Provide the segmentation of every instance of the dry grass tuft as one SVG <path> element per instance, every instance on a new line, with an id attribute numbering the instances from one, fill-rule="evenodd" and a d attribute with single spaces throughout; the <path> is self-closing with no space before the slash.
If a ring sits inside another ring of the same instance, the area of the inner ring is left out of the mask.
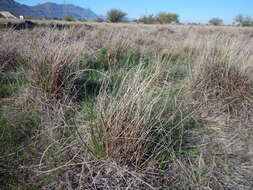
<path id="1" fill-rule="evenodd" d="M 13 44 L 13 40 L 18 39 L 19 35 L 19 34 L 11 30 L 9 30 L 9 31 L 1 36 L 0 37 L 0 44 L 1 42 L 0 51 L 0 71 L 15 71 L 18 66 L 23 62 L 20 52 L 23 52 L 20 49 L 18 41 L 17 41 L 16 45 L 14 42 Z"/>
<path id="2" fill-rule="evenodd" d="M 81 53 L 81 48 L 76 44 L 73 45 L 68 43 L 66 36 L 60 37 L 57 41 L 48 34 L 50 36 L 46 36 L 41 39 L 35 40 L 31 46 L 32 47 L 28 47 L 30 50 L 26 56 L 28 57 L 28 62 L 30 69 L 29 82 L 29 86 L 32 98 L 37 98 L 42 97 L 59 100 L 64 98 L 68 87 L 67 85 L 70 84 L 71 76 L 74 68 L 71 67 Z"/>
<path id="3" fill-rule="evenodd" d="M 242 63 L 235 63 L 235 60 L 231 56 L 231 52 L 227 52 L 222 50 L 213 49 L 207 53 L 209 54 L 204 55 L 198 65 L 195 67 L 193 75 L 190 82 L 190 93 L 194 101 L 197 102 L 207 108 L 209 107 L 208 111 L 214 112 L 216 111 L 224 113 L 233 117 L 244 119 L 252 119 L 253 109 L 253 80 L 252 76 L 247 73 L 243 68 L 243 58 L 236 60 Z"/>

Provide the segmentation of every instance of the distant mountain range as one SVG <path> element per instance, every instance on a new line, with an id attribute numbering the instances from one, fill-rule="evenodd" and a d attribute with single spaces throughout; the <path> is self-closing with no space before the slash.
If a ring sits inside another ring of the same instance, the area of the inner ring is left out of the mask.
<path id="1" fill-rule="evenodd" d="M 84 18 L 89 19 L 103 18 L 103 16 L 100 16 L 93 12 L 92 10 L 84 8 L 69 4 L 63 4 L 49 3 L 51 2 L 40 4 L 33 6 L 24 5 L 16 2 L 13 0 L 0 0 L 0 11 L 8 11 L 17 16 L 21 15 L 26 16 L 30 16 L 34 18 L 62 18 L 67 15 L 72 16 L 78 19 Z"/>

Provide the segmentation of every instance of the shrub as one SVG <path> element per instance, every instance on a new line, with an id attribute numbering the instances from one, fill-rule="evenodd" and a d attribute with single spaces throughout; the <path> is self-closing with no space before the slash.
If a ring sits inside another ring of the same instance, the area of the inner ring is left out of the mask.
<path id="1" fill-rule="evenodd" d="M 216 25 L 222 25 L 223 24 L 223 20 L 219 18 L 213 18 L 209 20 L 209 24 L 214 25 L 218 26 Z"/>
<path id="2" fill-rule="evenodd" d="M 65 17 L 64 15 L 64 20 L 67 21 L 75 21 L 76 20 L 73 16 L 67 15 Z"/>
<path id="3" fill-rule="evenodd" d="M 166 24 L 175 23 L 179 23 L 179 16 L 178 14 L 170 13 L 163 12 L 159 13 L 156 17 L 156 20 L 161 24 Z"/>
<path id="4" fill-rule="evenodd" d="M 138 19 L 138 23 L 139 22 L 146 24 L 154 24 L 156 21 L 156 19 L 153 14 L 152 14 L 148 16 L 144 16 Z"/>
<path id="5" fill-rule="evenodd" d="M 240 26 L 251 26 L 253 25 L 253 21 L 251 17 L 249 16 L 245 16 L 240 14 L 238 15 L 234 18 L 234 23 Z"/>
<path id="6" fill-rule="evenodd" d="M 107 14 L 107 18 L 109 21 L 114 23 L 123 21 L 124 17 L 127 16 L 127 13 L 121 11 L 117 9 L 112 9 L 108 11 Z"/>

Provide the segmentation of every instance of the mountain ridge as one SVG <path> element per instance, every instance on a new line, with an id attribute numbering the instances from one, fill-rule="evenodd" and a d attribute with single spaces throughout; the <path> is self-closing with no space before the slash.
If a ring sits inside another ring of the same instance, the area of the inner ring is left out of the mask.
<path id="1" fill-rule="evenodd" d="M 69 4 L 60 4 L 49 2 L 44 3 L 35 5 L 36 6 L 30 6 L 18 3 L 13 0 L 0 0 L 0 10 L 7 11 L 11 12 L 12 13 L 17 16 L 20 15 L 26 16 L 30 16 L 34 18 L 62 18 L 67 15 L 72 16 L 78 19 L 83 19 L 81 18 L 89 19 L 93 19 L 100 18 L 100 16 L 99 16 L 91 10 L 87 8 L 83 8 L 75 5 Z"/>

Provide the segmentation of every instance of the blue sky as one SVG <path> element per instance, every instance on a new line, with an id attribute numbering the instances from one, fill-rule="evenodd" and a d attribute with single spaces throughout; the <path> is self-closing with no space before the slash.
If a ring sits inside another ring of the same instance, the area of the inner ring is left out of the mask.
<path id="1" fill-rule="evenodd" d="M 157 13 L 163 11 L 177 13 L 180 15 L 180 20 L 183 22 L 197 22 L 206 23 L 210 18 L 217 17 L 222 18 L 227 25 L 233 22 L 233 18 L 240 13 L 251 16 L 253 17 L 253 0 L 127 0 L 123 1 L 119 0 L 61 0 L 15 0 L 18 2 L 24 4 L 30 5 L 34 5 L 40 3 L 49 2 L 73 4 L 86 8 L 90 8 L 92 10 L 96 13 L 105 15 L 108 10 L 112 8 L 117 8 L 123 11 L 128 13 L 128 18 L 138 18 L 147 14 Z"/>

